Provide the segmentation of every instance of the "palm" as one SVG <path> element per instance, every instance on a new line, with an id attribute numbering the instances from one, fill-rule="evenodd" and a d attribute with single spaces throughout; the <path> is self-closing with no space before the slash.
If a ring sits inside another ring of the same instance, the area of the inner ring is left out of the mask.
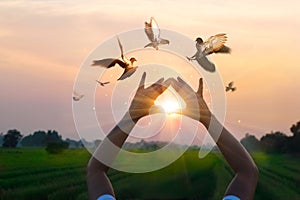
<path id="1" fill-rule="evenodd" d="M 178 77 L 176 81 L 173 77 L 169 79 L 165 82 L 169 82 L 172 86 L 177 92 L 184 100 L 186 104 L 186 108 L 181 113 L 205 124 L 209 123 L 209 120 L 211 116 L 211 114 L 207 105 L 203 98 L 203 81 L 200 77 L 198 91 L 196 92 L 185 82 L 180 78 Z"/>
<path id="2" fill-rule="evenodd" d="M 148 87 L 146 88 L 144 87 L 145 83 L 146 73 L 144 73 L 136 93 L 133 99 L 129 109 L 129 112 L 133 121 L 137 121 L 141 118 L 147 115 L 149 115 L 150 111 L 154 104 L 154 102 L 158 96 L 162 94 L 167 88 L 168 86 L 170 86 L 165 83 L 163 83 L 164 79 L 162 78 Z"/>

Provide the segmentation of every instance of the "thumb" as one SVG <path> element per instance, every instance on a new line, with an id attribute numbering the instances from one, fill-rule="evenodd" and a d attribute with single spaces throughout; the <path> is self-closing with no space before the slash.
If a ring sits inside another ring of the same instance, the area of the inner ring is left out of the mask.
<path id="1" fill-rule="evenodd" d="M 202 97 L 203 95 L 203 80 L 201 77 L 199 80 L 199 84 L 198 88 L 197 93 L 198 94 Z"/>

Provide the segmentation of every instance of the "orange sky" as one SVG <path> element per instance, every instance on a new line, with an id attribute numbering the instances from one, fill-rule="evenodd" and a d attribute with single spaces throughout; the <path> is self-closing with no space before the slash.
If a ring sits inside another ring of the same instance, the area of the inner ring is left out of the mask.
<path id="1" fill-rule="evenodd" d="M 19 129 L 24 135 L 37 130 L 57 129 L 64 137 L 78 138 L 76 133 L 72 115 L 72 94 L 74 81 L 81 64 L 89 54 L 97 45 L 118 33 L 135 29 L 143 28 L 144 22 L 152 16 L 156 18 L 161 28 L 177 31 L 193 39 L 199 36 L 205 38 L 217 33 L 224 32 L 228 34 L 228 44 L 233 50 L 232 55 L 221 55 L 211 56 L 224 80 L 224 84 L 234 80 L 238 90 L 234 93 L 227 93 L 227 110 L 226 123 L 235 136 L 240 138 L 247 132 L 255 134 L 259 137 L 264 133 L 274 130 L 279 130 L 289 134 L 289 127 L 300 120 L 300 80 L 299 55 L 300 15 L 298 11 L 300 4 L 298 0 L 276 1 L 239 1 L 235 0 L 223 1 L 163 1 L 158 4 L 154 1 L 135 0 L 124 3 L 117 1 L 103 3 L 99 1 L 73 1 L 69 2 L 59 1 L 7 1 L 0 1 L 0 65 L 1 75 L 0 84 L 1 92 L 0 117 L 1 125 L 0 132 L 5 132 L 9 129 L 14 128 Z"/>

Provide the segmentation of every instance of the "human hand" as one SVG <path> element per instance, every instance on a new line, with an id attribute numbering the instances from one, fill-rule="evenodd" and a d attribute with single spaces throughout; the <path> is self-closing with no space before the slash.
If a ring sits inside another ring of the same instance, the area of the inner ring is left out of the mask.
<path id="1" fill-rule="evenodd" d="M 186 104 L 186 108 L 181 111 L 182 114 L 192 118 L 200 122 L 205 126 L 208 127 L 210 122 L 211 117 L 211 113 L 204 99 L 203 98 L 203 80 L 201 77 L 199 80 L 199 84 L 197 92 L 194 91 L 184 80 L 177 76 L 177 80 L 173 78 L 169 78 L 165 83 L 172 86 L 183 99 L 184 100 Z"/>
<path id="2" fill-rule="evenodd" d="M 133 99 L 129 108 L 129 113 L 133 121 L 136 122 L 141 118 L 145 116 L 150 114 L 150 109 L 151 110 L 153 111 L 151 113 L 160 112 L 160 110 L 158 107 L 154 106 L 154 102 L 158 96 L 162 94 L 168 87 L 170 85 L 170 81 L 169 83 L 164 82 L 164 78 L 162 78 L 157 81 L 151 85 L 149 87 L 145 88 L 145 83 L 146 73 L 144 72 L 140 81 L 139 86 Z"/>

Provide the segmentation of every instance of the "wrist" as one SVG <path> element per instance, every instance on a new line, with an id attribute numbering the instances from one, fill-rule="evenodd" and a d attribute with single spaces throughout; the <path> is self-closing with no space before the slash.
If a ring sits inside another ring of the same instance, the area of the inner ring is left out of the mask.
<path id="1" fill-rule="evenodd" d="M 139 119 L 133 119 L 130 114 L 129 112 L 126 112 L 122 119 L 121 119 L 117 125 L 122 131 L 128 134 L 129 134 L 136 124 L 138 120 Z"/>
<path id="2" fill-rule="evenodd" d="M 135 123 L 137 123 L 139 119 L 140 119 L 144 116 L 148 114 L 146 111 L 149 111 L 146 109 L 142 109 L 138 108 L 140 109 L 129 109 L 127 113 L 131 120 L 132 121 Z"/>
<path id="3" fill-rule="evenodd" d="M 204 112 L 206 113 L 201 113 L 200 116 L 199 122 L 203 124 L 206 128 L 207 129 L 208 129 L 213 116 L 210 112 Z"/>

